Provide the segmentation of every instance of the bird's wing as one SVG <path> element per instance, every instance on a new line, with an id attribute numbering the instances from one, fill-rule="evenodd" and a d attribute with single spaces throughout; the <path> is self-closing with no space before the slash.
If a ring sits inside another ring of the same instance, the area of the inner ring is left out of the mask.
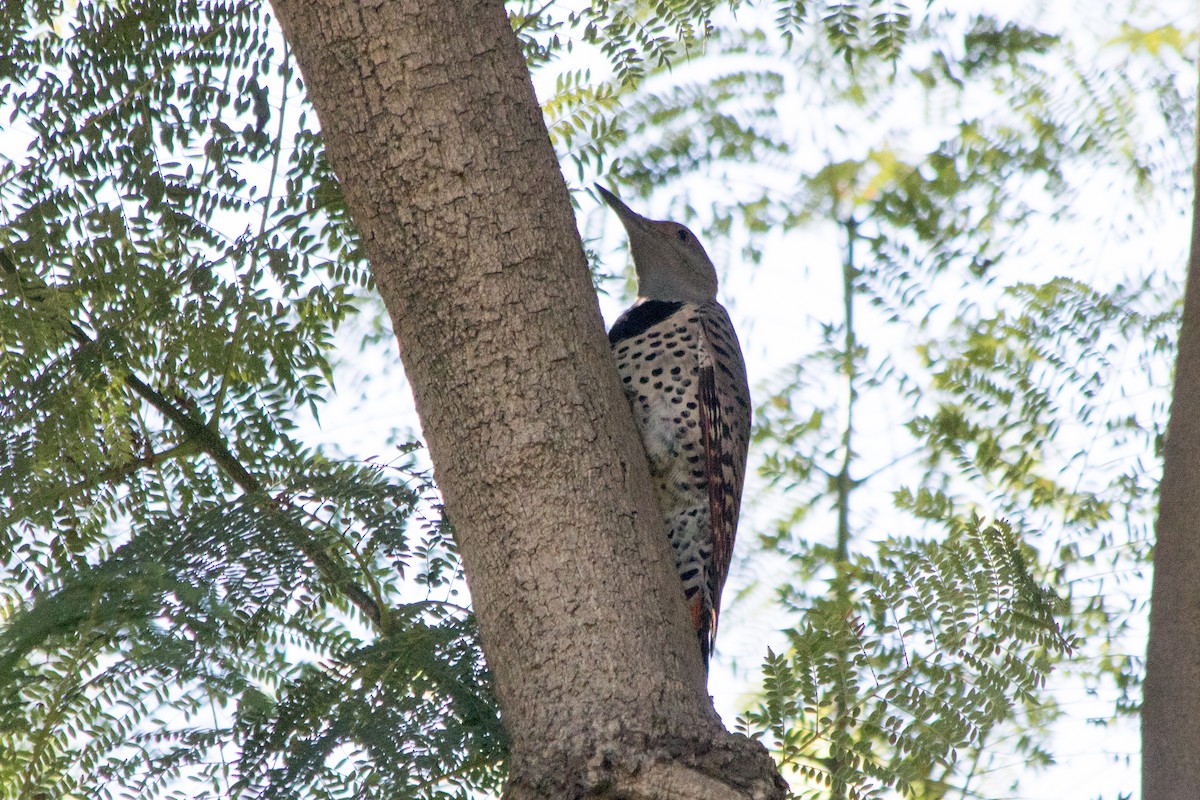
<path id="1" fill-rule="evenodd" d="M 719 610 L 721 589 L 728 571 L 734 541 L 735 529 L 730 523 L 728 473 L 723 465 L 728 461 L 727 448 L 727 426 L 724 422 L 717 386 L 717 366 L 707 332 L 703 332 L 699 352 L 698 399 L 704 458 L 704 466 L 709 502 L 712 553 L 711 562 L 712 567 L 707 577 L 713 604 L 708 628 L 710 640 L 715 639 Z"/>
<path id="2" fill-rule="evenodd" d="M 708 489 L 712 543 L 711 571 L 708 577 L 713 602 L 711 635 L 715 638 L 721 591 L 729 571 L 738 521 L 747 454 L 750 424 L 750 402 L 745 369 L 736 335 L 724 309 L 716 303 L 702 309 L 699 375 L 699 405 L 706 480 Z"/>

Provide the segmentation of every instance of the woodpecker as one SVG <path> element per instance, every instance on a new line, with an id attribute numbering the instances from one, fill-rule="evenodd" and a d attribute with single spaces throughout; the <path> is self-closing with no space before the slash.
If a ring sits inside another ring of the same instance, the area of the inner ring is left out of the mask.
<path id="1" fill-rule="evenodd" d="M 725 308 L 716 299 L 718 283 L 715 267 L 695 235 L 684 225 L 669 221 L 652 221 L 634 212 L 613 193 L 597 185 L 602 198 L 616 213 L 627 232 L 638 283 L 637 300 L 614 324 L 608 335 L 623 385 L 644 445 L 658 503 L 664 517 L 677 568 L 707 670 L 716 634 L 722 589 L 728 573 L 739 515 L 751 424 L 751 406 L 745 366 L 738 339 Z"/>

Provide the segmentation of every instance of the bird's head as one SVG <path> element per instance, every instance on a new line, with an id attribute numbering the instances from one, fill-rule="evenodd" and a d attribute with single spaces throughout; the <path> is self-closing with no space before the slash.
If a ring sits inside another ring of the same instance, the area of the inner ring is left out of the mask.
<path id="1" fill-rule="evenodd" d="M 607 204 L 616 212 L 627 232 L 638 281 L 638 296 L 642 299 L 702 303 L 715 300 L 717 289 L 717 275 L 714 265 L 693 233 L 684 225 L 669 221 L 652 221 L 634 212 L 614 194 L 597 184 L 596 187 Z"/>

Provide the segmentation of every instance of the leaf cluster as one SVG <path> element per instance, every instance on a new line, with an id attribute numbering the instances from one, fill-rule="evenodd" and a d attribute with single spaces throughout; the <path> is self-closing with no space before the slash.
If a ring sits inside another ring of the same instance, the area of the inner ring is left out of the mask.
<path id="1" fill-rule="evenodd" d="M 428 595 L 457 577 L 446 531 L 435 525 L 420 533 L 410 530 L 428 484 L 390 480 L 389 469 L 347 466 L 313 457 L 277 495 L 200 502 L 186 514 L 158 512 L 106 558 L 44 577 L 32 598 L 6 597 L 10 616 L 0 637 L 0 748 L 7 771 L 0 792 L 6 797 L 84 793 L 90 796 L 176 796 L 187 785 L 210 785 L 228 797 L 353 797 L 367 791 L 414 797 L 457 796 L 462 787 L 494 786 L 505 743 L 470 616 L 465 608 L 432 598 L 384 608 L 377 632 L 368 627 L 332 581 L 314 568 L 298 540 L 311 539 L 332 559 L 359 566 L 355 578 L 367 582 L 381 599 L 401 595 L 404 574 L 417 570 Z M 26 571 L 57 543 L 26 539 L 15 552 Z"/>
<path id="2" fill-rule="evenodd" d="M 766 657 L 761 705 L 738 721 L 744 731 L 763 739 L 780 754 L 781 766 L 793 768 L 803 786 L 792 785 L 797 796 L 822 797 L 834 785 L 843 797 L 884 797 L 894 788 L 909 795 L 929 793 L 929 785 L 942 783 L 955 773 L 958 753 L 983 744 L 998 725 L 1033 706 L 1055 659 L 1070 651 L 1074 643 L 1060 632 L 1055 616 L 1062 603 L 1030 576 L 1028 555 L 1011 529 L 1003 520 L 987 526 L 976 518 L 944 541 L 890 539 L 881 543 L 872 557 L 860 556 L 845 564 L 837 580 L 852 588 L 852 594 L 821 597 L 804 610 L 804 624 L 788 632 L 788 651 Z"/>
<path id="3" fill-rule="evenodd" d="M 372 284 L 336 182 L 326 162 L 298 73 L 264 4 L 250 2 L 7 5 L 0 14 L 0 110 L 11 123 L 0 163 L 0 482 L 0 797 L 362 796 L 445 797 L 496 786 L 506 747 L 469 610 L 457 599 L 463 581 L 433 487 L 408 454 L 393 465 L 339 462 L 303 443 L 302 429 L 333 389 L 335 338 Z"/>

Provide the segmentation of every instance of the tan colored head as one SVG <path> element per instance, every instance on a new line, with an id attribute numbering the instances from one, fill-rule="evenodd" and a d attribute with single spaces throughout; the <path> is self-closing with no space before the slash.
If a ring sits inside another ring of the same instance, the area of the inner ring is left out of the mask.
<path id="1" fill-rule="evenodd" d="M 717 289 L 717 274 L 714 266 L 694 234 L 684 225 L 669 221 L 653 221 L 635 213 L 614 194 L 597 184 L 596 187 L 607 204 L 616 212 L 627 232 L 638 281 L 638 296 L 642 299 L 702 303 L 715 300 Z"/>

